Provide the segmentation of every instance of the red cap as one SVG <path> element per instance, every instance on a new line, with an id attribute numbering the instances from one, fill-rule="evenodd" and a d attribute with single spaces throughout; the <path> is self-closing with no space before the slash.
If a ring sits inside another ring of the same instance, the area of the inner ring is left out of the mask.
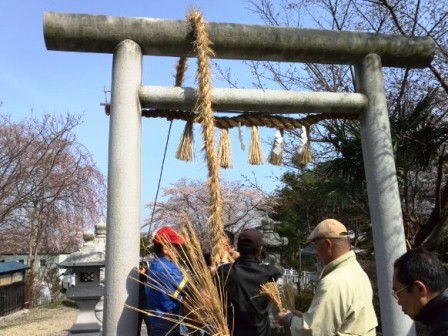
<path id="1" fill-rule="evenodd" d="M 172 244 L 183 244 L 186 242 L 185 241 L 182 236 L 178 234 L 175 230 L 169 227 L 161 227 L 157 232 L 154 237 L 153 242 L 155 244 L 171 243 Z"/>

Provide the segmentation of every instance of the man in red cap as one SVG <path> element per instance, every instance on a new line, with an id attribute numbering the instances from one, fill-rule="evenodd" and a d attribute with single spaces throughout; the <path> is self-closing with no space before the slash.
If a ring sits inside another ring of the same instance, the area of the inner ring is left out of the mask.
<path id="1" fill-rule="evenodd" d="M 264 296 L 260 296 L 261 285 L 271 281 L 275 281 L 281 274 L 281 270 L 271 265 L 261 263 L 261 257 L 263 249 L 263 238 L 262 233 L 255 229 L 245 229 L 240 234 L 238 239 L 237 248 L 240 255 L 233 263 L 228 263 L 221 266 L 217 269 L 219 280 L 224 289 L 226 295 L 228 326 L 233 336 L 267 336 L 271 335 L 269 316 L 270 301 Z"/>
<path id="2" fill-rule="evenodd" d="M 169 227 L 163 227 L 158 230 L 153 239 L 154 249 L 156 256 L 152 261 L 148 269 L 148 283 L 145 289 L 148 305 L 147 309 L 152 313 L 157 315 L 157 317 L 151 316 L 150 321 L 151 329 L 148 335 L 155 336 L 170 335 L 175 336 L 180 335 L 179 324 L 169 320 L 183 316 L 182 300 L 186 289 L 187 282 L 181 271 L 172 261 L 167 248 L 167 244 L 171 244 L 175 246 L 179 246 L 185 243 L 184 239 L 173 229 Z"/>
<path id="3" fill-rule="evenodd" d="M 336 219 L 326 219 L 318 224 L 307 239 L 307 243 L 314 243 L 320 260 L 325 265 L 316 288 L 309 310 L 300 316 L 295 316 L 289 311 L 279 312 L 279 324 L 290 328 L 292 336 L 307 335 L 357 335 L 370 336 L 376 335 L 377 320 L 373 306 L 373 293 L 371 284 L 367 275 L 356 260 L 355 252 L 351 251 L 347 228 Z"/>

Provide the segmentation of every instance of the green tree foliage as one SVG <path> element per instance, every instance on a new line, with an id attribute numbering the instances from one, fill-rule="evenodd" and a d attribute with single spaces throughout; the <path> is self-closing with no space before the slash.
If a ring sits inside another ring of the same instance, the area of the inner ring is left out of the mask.
<path id="1" fill-rule="evenodd" d="M 404 1 L 390 0 L 368 1 L 308 0 L 290 1 L 250 0 L 251 9 L 270 25 L 368 32 L 409 36 L 429 36 L 434 40 L 436 48 L 433 63 L 426 69 L 405 69 L 385 68 L 384 72 L 394 148 L 403 212 L 404 224 L 408 247 L 424 245 L 431 250 L 442 249 L 448 234 L 448 155 L 447 146 L 448 82 L 447 54 L 448 8 L 445 3 L 427 0 L 417 1 Z M 326 121 L 312 127 L 311 136 L 314 160 L 308 167 L 298 167 L 290 164 L 298 183 L 303 181 L 302 175 L 312 172 L 316 177 L 320 197 L 313 200 L 321 206 L 323 216 L 335 215 L 347 224 L 360 237 L 368 233 L 369 221 L 360 136 L 357 122 L 347 121 Z M 272 62 L 247 62 L 254 77 L 253 86 L 261 88 L 276 86 L 288 90 L 299 90 L 346 92 L 356 92 L 353 67 L 343 65 L 301 64 L 284 64 Z M 285 151 L 291 154 L 295 149 L 297 132 L 290 132 Z M 296 220 L 285 210 L 278 209 L 277 220 Z M 295 210 L 299 213 L 306 211 L 307 206 Z M 291 185 L 291 176 L 284 180 Z M 278 204 L 284 203 L 282 197 Z"/>
<path id="2" fill-rule="evenodd" d="M 362 248 L 371 251 L 372 247 L 369 223 L 368 208 L 364 181 L 351 181 L 340 172 L 331 167 L 332 161 L 315 166 L 312 170 L 286 173 L 282 178 L 283 187 L 276 191 L 275 196 L 277 200 L 272 217 L 281 223 L 275 230 L 282 236 L 288 237 L 290 243 L 282 251 L 283 261 L 295 266 L 298 262 L 297 251 L 304 246 L 307 237 L 316 224 L 322 220 L 331 217 L 336 218 L 347 225 L 348 229 L 353 233 L 353 245 L 358 248 Z"/>

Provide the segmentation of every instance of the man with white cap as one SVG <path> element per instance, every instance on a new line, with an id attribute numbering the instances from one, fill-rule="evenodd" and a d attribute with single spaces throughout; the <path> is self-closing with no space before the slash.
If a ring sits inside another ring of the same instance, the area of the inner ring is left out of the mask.
<path id="1" fill-rule="evenodd" d="M 325 264 L 309 309 L 299 317 L 289 311 L 279 312 L 279 323 L 284 326 L 289 327 L 293 336 L 302 335 L 318 335 L 322 336 L 333 335 L 376 335 L 377 320 L 372 303 L 373 295 L 372 287 L 369 278 L 359 264 L 354 253 L 350 248 L 350 244 L 346 227 L 336 219 L 326 219 L 316 226 L 307 239 L 307 243 L 314 243 L 320 260 Z"/>

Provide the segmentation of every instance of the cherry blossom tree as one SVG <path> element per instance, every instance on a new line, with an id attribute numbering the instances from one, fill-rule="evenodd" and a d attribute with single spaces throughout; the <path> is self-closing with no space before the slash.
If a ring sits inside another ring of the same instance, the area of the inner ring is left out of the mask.
<path id="1" fill-rule="evenodd" d="M 32 303 L 34 295 L 32 285 L 35 277 L 34 266 L 37 254 L 65 253 L 76 251 L 82 238 L 82 231 L 100 220 L 105 209 L 106 191 L 105 178 L 96 167 L 90 154 L 77 140 L 73 130 L 81 123 L 81 117 L 68 114 L 63 116 L 46 115 L 40 118 L 29 118 L 14 123 L 8 116 L 0 115 L 0 225 L 1 249 L 10 253 L 28 251 L 28 264 L 31 268 L 29 273 L 26 294 L 28 302 Z"/>
<path id="2" fill-rule="evenodd" d="M 202 242 L 205 243 L 209 241 L 209 225 L 208 221 L 210 214 L 209 212 L 210 200 L 206 181 L 182 179 L 162 191 L 165 200 L 157 203 L 154 211 L 145 222 L 145 227 L 151 233 L 155 232 L 161 226 L 168 226 L 181 227 L 184 223 L 184 215 L 186 214 L 195 228 Z M 272 210 L 272 202 L 259 189 L 245 186 L 240 182 L 237 181 L 233 182 L 221 182 L 223 205 L 223 219 L 224 229 L 237 233 L 244 228 L 249 227 L 258 227 L 261 223 L 261 219 Z M 154 209 L 154 203 L 148 203 L 147 208 Z"/>

